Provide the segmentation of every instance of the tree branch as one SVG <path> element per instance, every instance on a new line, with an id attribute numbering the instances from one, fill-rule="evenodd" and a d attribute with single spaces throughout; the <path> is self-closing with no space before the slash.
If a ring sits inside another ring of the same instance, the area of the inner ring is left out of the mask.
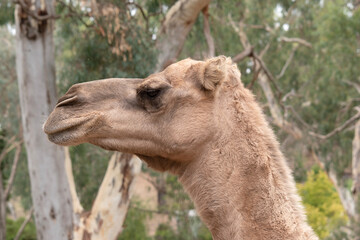
<path id="1" fill-rule="evenodd" d="M 8 145 L 10 145 L 10 146 L 3 150 L 1 154 L 0 155 L 0 164 L 7 154 L 8 153 L 14 148 L 21 144 L 22 144 L 23 141 L 22 140 L 17 142 L 13 142 L 15 141 L 15 136 L 14 136 L 9 140 Z"/>
<path id="2" fill-rule="evenodd" d="M 207 58 L 208 57 L 214 57 L 215 55 L 215 49 L 214 40 L 211 34 L 210 29 L 209 21 L 208 4 L 202 11 L 204 19 L 204 23 L 203 30 L 204 28 L 204 33 L 207 43 L 209 50 Z"/>
<path id="3" fill-rule="evenodd" d="M 19 229 L 14 239 L 15 240 L 19 240 L 20 237 L 26 226 L 31 219 L 31 217 L 34 211 L 34 208 L 32 207 L 29 212 L 26 218 Z"/>
<path id="4" fill-rule="evenodd" d="M 258 68 L 256 62 L 255 58 L 251 58 L 253 59 L 253 77 L 251 82 L 246 86 L 248 89 L 252 89 L 254 84 L 258 78 L 259 75 L 261 71 L 261 68 Z"/>
<path id="5" fill-rule="evenodd" d="M 8 180 L 8 183 L 6 189 L 4 193 L 4 200 L 6 201 L 7 198 L 10 192 L 13 185 L 13 183 L 15 176 L 21 151 L 21 146 L 20 144 L 15 148 L 17 148 L 15 154 L 13 162 L 10 176 Z"/>
<path id="6" fill-rule="evenodd" d="M 90 15 L 88 13 L 84 14 L 79 14 L 79 12 L 75 9 L 73 8 L 71 3 L 69 4 L 68 4 L 61 0 L 57 0 L 57 2 L 58 2 L 68 9 L 70 13 L 65 16 L 66 17 L 75 17 L 83 24 L 88 28 L 93 27 L 96 25 L 94 24 L 90 24 L 90 25 L 83 20 L 82 17 L 90 17 Z"/>
<path id="7" fill-rule="evenodd" d="M 128 2 L 125 4 L 129 5 L 133 5 L 138 9 L 139 9 L 142 15 L 146 22 L 148 22 L 148 17 L 145 13 L 145 12 L 142 7 L 138 4 L 134 2 Z"/>
<path id="8" fill-rule="evenodd" d="M 197 18 L 201 10 L 209 4 L 211 0 L 178 0 L 168 11 L 164 21 L 157 41 L 156 46 L 159 51 L 159 53 L 155 70 L 157 72 L 162 70 L 175 61 L 181 51 L 186 38 Z"/>
<path id="9" fill-rule="evenodd" d="M 276 77 L 276 79 L 280 79 L 284 74 L 291 62 L 298 47 L 299 46 L 295 46 L 295 48 L 294 46 L 288 58 L 283 67 L 281 71 Z"/>
<path id="10" fill-rule="evenodd" d="M 294 115 L 296 119 L 308 129 L 312 129 L 312 127 L 303 120 L 300 116 L 295 110 L 293 106 L 285 106 L 286 109 L 290 109 L 291 111 Z"/>
<path id="11" fill-rule="evenodd" d="M 240 21 L 239 23 L 239 27 L 236 25 L 231 16 L 232 15 L 228 15 L 228 19 L 232 27 L 236 33 L 238 33 L 242 46 L 246 49 L 249 47 L 251 47 L 251 45 L 248 40 L 247 36 L 244 31 L 243 28 L 244 28 L 244 24 L 243 21 Z"/>
<path id="12" fill-rule="evenodd" d="M 360 94 L 360 84 L 358 83 L 346 80 L 343 80 L 344 82 L 354 87 L 359 94 Z"/>
<path id="13" fill-rule="evenodd" d="M 253 47 L 250 46 L 248 47 L 242 52 L 233 57 L 232 56 L 232 60 L 235 64 L 236 63 L 243 61 L 246 58 L 251 56 L 253 52 Z"/>
<path id="14" fill-rule="evenodd" d="M 284 37 L 280 37 L 279 40 L 283 42 L 294 43 L 298 43 L 310 48 L 312 48 L 312 44 L 303 39 L 299 38 L 292 38 Z"/>
<path id="15" fill-rule="evenodd" d="M 270 111 L 272 116 L 274 120 L 273 124 L 277 125 L 279 127 L 289 134 L 290 134 L 296 139 L 302 138 L 302 133 L 299 128 L 295 125 L 288 122 L 284 117 L 281 111 L 279 104 L 283 107 L 283 106 L 280 100 L 281 98 L 282 92 L 278 86 L 271 72 L 270 72 L 262 58 L 270 47 L 270 41 L 263 49 L 258 56 L 253 50 L 249 53 L 249 47 L 251 47 L 246 34 L 244 30 L 244 25 L 243 21 L 239 21 L 239 27 L 235 24 L 230 15 L 229 14 L 228 19 L 235 32 L 237 32 L 239 36 L 242 45 L 248 52 L 243 51 L 245 53 L 240 55 L 237 59 L 241 60 L 247 56 L 249 57 L 253 57 L 255 62 L 257 61 L 259 63 L 256 67 L 254 73 L 254 77 L 252 83 L 259 79 L 258 81 L 260 85 L 263 90 L 269 105 Z M 269 82 L 271 82 L 277 92 L 277 101 L 272 90 Z M 273 30 L 267 29 L 268 32 Z M 279 105 L 277 102 L 278 99 Z M 271 33 L 274 34 L 274 32 Z"/>
<path id="16" fill-rule="evenodd" d="M 360 119 L 360 110 L 358 113 L 349 119 L 342 125 L 334 129 L 334 130 L 327 134 L 326 135 L 318 134 L 314 132 L 309 132 L 309 134 L 313 136 L 321 139 L 324 140 L 329 138 L 340 132 L 359 119 Z"/>
<path id="17" fill-rule="evenodd" d="M 253 57 L 259 62 L 261 67 L 263 70 L 265 74 L 272 83 L 279 95 L 279 98 L 281 98 L 282 92 L 277 85 L 272 74 L 271 73 L 268 69 L 263 60 L 255 53 L 253 53 Z"/>

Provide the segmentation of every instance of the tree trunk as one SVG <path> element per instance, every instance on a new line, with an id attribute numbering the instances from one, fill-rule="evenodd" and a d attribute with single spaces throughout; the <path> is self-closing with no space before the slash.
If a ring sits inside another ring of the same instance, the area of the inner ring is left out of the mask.
<path id="1" fill-rule="evenodd" d="M 158 37 L 157 48 L 159 51 L 158 59 L 156 67 L 156 72 L 161 71 L 169 65 L 175 62 L 182 49 L 184 43 L 188 34 L 202 9 L 207 6 L 210 2 L 210 0 L 179 0 L 173 5 L 167 13 L 165 19 L 163 23 L 162 29 Z"/>
<path id="2" fill-rule="evenodd" d="M 50 143 L 42 130 L 42 124 L 56 103 L 54 56 L 53 34 L 54 20 L 43 16 L 54 16 L 53 0 L 22 1 L 24 5 L 17 5 L 15 11 L 17 40 L 16 47 L 16 61 L 24 140 L 27 152 L 29 172 L 31 183 L 31 189 L 37 233 L 37 239 L 43 240 L 72 239 L 72 208 L 70 191 L 65 172 L 63 148 Z M 29 14 L 38 16 L 43 17 L 41 21 L 29 16 Z"/>
<path id="3" fill-rule="evenodd" d="M 128 209 L 132 193 L 133 180 L 140 171 L 141 167 L 141 161 L 137 157 L 130 154 L 115 152 L 111 158 L 104 178 L 92 208 L 90 212 L 83 212 L 82 208 L 77 197 L 75 189 L 71 192 L 75 211 L 74 230 L 74 240 L 115 240 L 120 233 L 121 233 Z M 70 186 L 73 178 L 71 168 L 72 167 L 67 167 L 67 173 L 69 180 Z M 67 157 L 67 162 L 69 162 L 71 158 Z"/>

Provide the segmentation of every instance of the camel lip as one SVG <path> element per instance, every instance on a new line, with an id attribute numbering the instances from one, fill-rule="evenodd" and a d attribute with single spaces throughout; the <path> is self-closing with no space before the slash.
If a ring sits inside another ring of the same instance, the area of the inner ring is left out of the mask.
<path id="1" fill-rule="evenodd" d="M 65 146 L 69 146 L 78 145 L 75 143 L 71 143 L 72 138 L 68 136 L 62 136 L 62 134 L 49 134 L 47 135 L 49 140 L 50 141 L 58 145 Z"/>
<path id="2" fill-rule="evenodd" d="M 66 119 L 59 121 L 55 121 L 55 122 L 50 118 L 46 121 L 43 127 L 44 132 L 48 135 L 54 136 L 58 134 L 61 134 L 65 132 L 70 130 L 75 129 L 80 126 L 92 119 L 92 117 L 90 116 L 84 116 L 82 117 L 72 118 Z"/>

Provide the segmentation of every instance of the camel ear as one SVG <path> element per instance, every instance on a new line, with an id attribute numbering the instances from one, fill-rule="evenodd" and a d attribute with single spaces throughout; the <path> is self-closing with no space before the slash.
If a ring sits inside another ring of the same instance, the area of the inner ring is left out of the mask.
<path id="1" fill-rule="evenodd" d="M 202 68 L 202 71 L 200 71 L 200 81 L 203 87 L 207 90 L 211 91 L 215 90 L 217 85 L 226 77 L 227 68 L 229 59 L 224 56 L 219 56 L 206 60 Z"/>

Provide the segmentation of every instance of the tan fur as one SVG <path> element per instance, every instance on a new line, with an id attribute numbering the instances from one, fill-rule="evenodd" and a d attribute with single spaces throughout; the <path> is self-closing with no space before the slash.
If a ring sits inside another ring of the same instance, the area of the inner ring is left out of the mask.
<path id="1" fill-rule="evenodd" d="M 43 128 L 51 141 L 61 145 L 74 145 L 84 142 L 89 142 L 107 149 L 135 153 L 151 167 L 160 171 L 169 171 L 177 175 L 194 202 L 198 213 L 209 228 L 215 240 L 244 239 L 254 240 L 259 239 L 317 239 L 312 229 L 308 226 L 291 173 L 281 152 L 277 141 L 252 93 L 244 87 L 240 79 L 240 72 L 230 59 L 220 56 L 203 62 L 187 59 L 171 65 L 162 72 L 154 74 L 145 79 L 110 79 L 74 85 L 60 101 Z"/>

